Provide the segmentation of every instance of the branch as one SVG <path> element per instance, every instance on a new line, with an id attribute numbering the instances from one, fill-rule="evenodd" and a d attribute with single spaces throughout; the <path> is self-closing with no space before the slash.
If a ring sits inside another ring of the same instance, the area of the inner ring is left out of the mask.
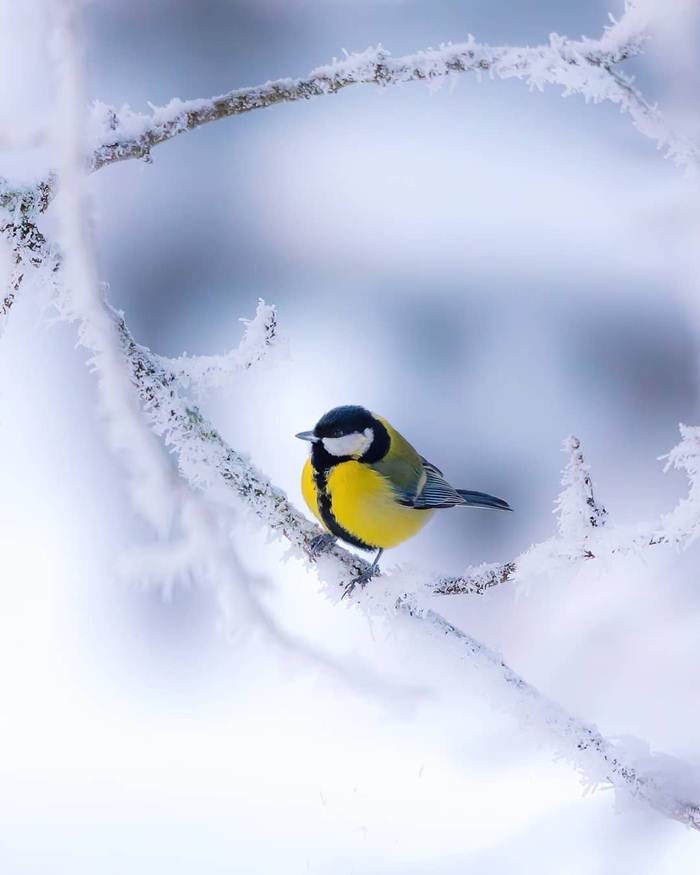
<path id="1" fill-rule="evenodd" d="M 506 695 L 504 707 L 518 717 L 522 724 L 542 730 L 549 735 L 561 754 L 576 767 L 585 781 L 593 787 L 606 782 L 618 793 L 626 794 L 643 801 L 662 814 L 696 830 L 700 830 L 700 805 L 679 797 L 672 781 L 666 777 L 669 757 L 659 754 L 645 756 L 644 771 L 634 764 L 635 755 L 632 750 L 626 751 L 621 744 L 615 745 L 601 735 L 595 727 L 578 720 L 541 693 L 510 668 L 499 655 L 448 622 L 432 610 L 419 608 L 405 599 L 399 607 L 405 614 L 424 623 L 427 631 L 433 638 L 444 639 L 463 661 L 466 657 L 475 669 L 498 681 Z"/>
<path id="2" fill-rule="evenodd" d="M 558 527 L 561 538 L 567 540 L 579 540 L 583 546 L 589 541 L 591 530 L 604 526 L 607 519 L 607 510 L 596 501 L 588 465 L 585 463 L 580 440 L 572 435 L 564 441 L 562 451 L 568 454 L 568 462 L 562 474 L 562 483 L 564 489 L 555 503 L 555 511 L 559 516 Z"/>
<path id="3" fill-rule="evenodd" d="M 75 32 L 77 9 L 72 2 L 65 2 L 57 9 L 54 42 L 58 62 L 56 72 L 59 107 L 52 133 L 60 166 L 62 193 L 57 217 L 60 237 L 65 255 L 54 255 L 55 271 L 60 265 L 64 283 L 54 301 L 64 318 L 78 323 L 78 342 L 91 353 L 90 364 L 96 373 L 99 403 L 111 443 L 127 460 L 126 468 L 130 494 L 136 507 L 162 537 L 169 531 L 178 502 L 177 482 L 160 448 L 145 424 L 124 363 L 122 352 L 110 314 L 105 307 L 94 258 L 84 190 L 85 172 L 81 157 L 83 149 L 82 111 L 83 99 L 81 54 Z M 36 227 L 27 219 L 27 227 Z"/>
<path id="4" fill-rule="evenodd" d="M 246 326 L 243 338 L 238 347 L 223 355 L 191 356 L 184 354 L 176 358 L 157 357 L 165 370 L 171 373 L 184 389 L 194 388 L 199 392 L 224 386 L 237 374 L 244 372 L 263 361 L 274 350 L 283 345 L 279 336 L 276 307 L 268 305 L 260 298 L 255 316 L 252 320 L 240 319 Z"/>
<path id="5" fill-rule="evenodd" d="M 118 113 L 111 107 L 97 103 L 93 116 L 95 144 L 91 167 L 96 170 L 110 163 L 135 158 L 148 158 L 152 148 L 183 133 L 214 121 L 283 103 L 295 102 L 336 93 L 355 84 L 385 86 L 440 79 L 453 74 L 472 72 L 486 72 L 503 77 L 516 75 L 538 80 L 540 85 L 547 66 L 560 67 L 564 62 L 561 55 L 550 47 L 531 49 L 487 46 L 469 42 L 395 58 L 381 46 L 369 48 L 363 52 L 348 55 L 345 59 L 315 69 L 305 78 L 284 78 L 245 88 L 237 89 L 213 98 L 184 101 L 175 99 L 165 106 L 154 108 L 151 115 L 134 113 L 127 106 Z M 581 63 L 590 64 L 585 58 Z"/>
<path id="6" fill-rule="evenodd" d="M 680 424 L 681 440 L 678 445 L 671 450 L 667 457 L 666 472 L 671 468 L 685 471 L 689 479 L 689 492 L 687 497 L 680 502 L 674 510 L 662 519 L 662 533 L 657 537 L 664 536 L 672 543 L 692 543 L 700 534 L 700 515 L 698 511 L 700 504 L 700 428 Z"/>
<path id="7" fill-rule="evenodd" d="M 53 176 L 46 181 L 39 182 L 36 187 L 12 189 L 5 179 L 0 178 L 0 207 L 5 213 L 4 217 L 0 216 L 0 234 L 4 235 L 9 245 L 14 262 L 14 267 L 9 278 L 8 286 L 0 299 L 0 336 L 2 336 L 7 318 L 15 300 L 28 268 L 38 267 L 55 261 L 45 237 L 39 230 L 34 220 L 37 214 L 46 209 L 50 201 L 55 183 Z"/>
<path id="8" fill-rule="evenodd" d="M 689 171 L 700 166 L 700 149 L 692 140 L 671 130 L 659 110 L 647 102 L 627 77 L 611 68 L 641 52 L 647 39 L 647 18 L 637 3 L 627 0 L 625 14 L 596 40 L 585 38 L 575 42 L 552 33 L 549 44 L 536 47 L 495 47 L 470 40 L 395 58 L 379 45 L 312 71 L 306 78 L 272 80 L 261 85 L 233 90 L 217 97 L 184 101 L 175 99 L 163 107 L 154 107 L 151 115 L 133 112 L 127 105 L 120 110 L 96 101 L 90 119 L 92 151 L 86 163 L 94 171 L 113 163 L 130 159 L 150 160 L 151 148 L 210 122 L 283 103 L 300 101 L 335 93 L 352 85 L 400 85 L 415 81 L 434 82 L 463 73 L 488 74 L 493 78 L 519 78 L 540 91 L 547 85 L 563 86 L 565 96 L 578 93 L 593 102 L 611 101 L 629 114 L 637 130 L 657 144 L 680 167 Z M 57 190 L 57 176 L 52 173 L 34 187 L 12 188 L 0 178 L 0 207 L 11 214 L 19 208 L 28 217 L 45 211 Z M 0 328 L 13 303 L 16 289 L 11 289 L 0 302 Z M 6 223 L 0 231 L 13 230 Z"/>
<path id="9" fill-rule="evenodd" d="M 490 588 L 505 583 L 524 583 L 536 576 L 555 573 L 591 560 L 635 552 L 660 545 L 689 546 L 700 533 L 700 427 L 681 426 L 682 442 L 669 453 L 666 471 L 671 466 L 688 471 L 689 478 L 689 495 L 679 503 L 676 509 L 652 526 L 631 528 L 606 526 L 607 512 L 596 500 L 588 466 L 585 462 L 579 439 L 573 436 L 564 441 L 564 450 L 570 454 L 562 478 L 563 491 L 555 503 L 559 516 L 559 536 L 535 545 L 514 559 L 504 563 L 484 564 L 470 568 L 462 576 L 441 578 L 428 584 L 428 590 L 441 595 L 482 595 Z"/>
<path id="10" fill-rule="evenodd" d="M 310 557 L 314 555 L 314 541 L 322 531 L 288 502 L 284 493 L 276 487 L 242 455 L 227 445 L 214 427 L 182 397 L 177 376 L 165 368 L 162 359 L 133 339 L 122 315 L 112 312 L 133 380 L 153 429 L 177 453 L 180 472 L 190 485 L 199 488 L 210 486 L 218 481 L 230 489 L 275 533 L 287 539 L 291 546 Z M 333 564 L 340 595 L 346 584 L 369 566 L 363 559 L 336 545 L 323 558 Z"/>
<path id="11" fill-rule="evenodd" d="M 624 0 L 624 12 L 620 19 L 616 20 L 610 14 L 611 24 L 605 27 L 602 36 L 597 40 L 590 40 L 584 37 L 580 42 L 581 50 L 594 62 L 611 65 L 620 63 L 642 52 L 645 45 L 649 39 L 650 10 L 648 4 L 642 0 Z"/>
<path id="12" fill-rule="evenodd" d="M 155 107 L 150 115 L 135 113 L 127 106 L 118 111 L 100 102 L 93 109 L 91 169 L 97 170 L 109 164 L 134 158 L 148 160 L 154 147 L 179 135 L 214 121 L 283 103 L 295 102 L 336 93 L 353 85 L 399 86 L 415 81 L 432 82 L 463 73 L 488 74 L 493 78 L 518 78 L 540 91 L 548 84 L 564 88 L 564 96 L 579 94 L 591 102 L 610 101 L 629 113 L 638 131 L 655 141 L 680 167 L 689 168 L 700 164 L 700 150 L 692 141 L 668 129 L 661 113 L 645 101 L 628 79 L 612 70 L 612 66 L 639 53 L 645 40 L 642 24 L 623 26 L 624 19 L 605 32 L 599 40 L 570 41 L 553 33 L 547 45 L 532 47 L 491 46 L 477 43 L 471 36 L 467 42 L 447 45 L 395 58 L 379 45 L 314 70 L 305 78 L 284 78 L 245 88 L 237 89 L 213 98 L 184 101 L 176 98 L 164 107 Z"/>

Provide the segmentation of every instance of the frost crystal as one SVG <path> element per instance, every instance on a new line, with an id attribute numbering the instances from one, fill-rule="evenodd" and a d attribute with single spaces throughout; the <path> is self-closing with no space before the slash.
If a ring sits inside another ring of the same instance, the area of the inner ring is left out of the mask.
<path id="1" fill-rule="evenodd" d="M 589 467 L 584 460 L 579 439 L 572 435 L 563 442 L 562 451 L 568 454 L 568 461 L 562 473 L 562 483 L 563 489 L 556 501 L 554 513 L 558 514 L 558 530 L 561 538 L 579 544 L 584 544 L 589 537 L 591 528 L 600 528 L 606 524 L 607 510 L 596 502 Z"/>
<path id="2" fill-rule="evenodd" d="M 663 518 L 662 529 L 667 539 L 688 546 L 700 535 L 700 426 L 689 426 L 680 424 L 681 442 L 668 453 L 665 470 L 672 468 L 686 471 L 689 481 L 689 489 L 688 496 L 680 502 L 674 510 Z"/>

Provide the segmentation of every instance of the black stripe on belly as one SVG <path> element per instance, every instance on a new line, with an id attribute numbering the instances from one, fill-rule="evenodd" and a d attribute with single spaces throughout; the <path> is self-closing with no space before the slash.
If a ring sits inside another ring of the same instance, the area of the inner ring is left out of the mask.
<path id="1" fill-rule="evenodd" d="M 326 526 L 332 534 L 349 544 L 360 549 L 369 550 L 377 549 L 375 546 L 368 544 L 345 529 L 337 520 L 332 509 L 332 500 L 327 489 L 328 470 L 318 470 L 313 468 L 313 476 L 317 491 L 317 501 L 319 512 Z"/>

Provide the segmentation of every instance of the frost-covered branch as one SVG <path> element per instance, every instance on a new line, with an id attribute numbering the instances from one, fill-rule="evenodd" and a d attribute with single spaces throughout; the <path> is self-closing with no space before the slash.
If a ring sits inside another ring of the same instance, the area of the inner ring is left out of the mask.
<path id="1" fill-rule="evenodd" d="M 625 0 L 623 15 L 617 20 L 610 14 L 611 23 L 605 27 L 602 35 L 597 41 L 583 37 L 579 44 L 583 53 L 593 62 L 603 63 L 609 66 L 622 62 L 642 52 L 643 48 L 649 37 L 650 12 L 649 5 L 643 0 Z"/>
<path id="2" fill-rule="evenodd" d="M 352 85 L 371 84 L 383 87 L 417 81 L 434 82 L 463 73 L 487 74 L 493 78 L 521 78 L 533 89 L 542 90 L 546 84 L 563 87 L 564 95 L 579 94 L 591 102 L 611 101 L 627 112 L 640 132 L 652 139 L 683 169 L 700 167 L 700 149 L 691 140 L 670 130 L 658 108 L 648 103 L 625 75 L 612 68 L 641 52 L 647 39 L 648 17 L 643 4 L 627 0 L 623 17 L 606 28 L 599 39 L 572 40 L 553 34 L 548 44 L 537 47 L 490 46 L 476 42 L 471 36 L 467 42 L 447 45 L 396 58 L 380 46 L 315 69 L 305 78 L 272 80 L 261 85 L 233 90 L 217 97 L 184 101 L 176 98 L 164 107 L 154 107 L 151 114 L 136 113 L 126 106 L 119 110 L 96 102 L 89 121 L 89 144 L 88 169 L 96 170 L 115 162 L 133 158 L 149 159 L 152 147 L 210 122 L 281 103 L 299 101 L 334 93 Z M 0 208 L 7 218 L 0 220 L 0 231 L 14 243 L 22 236 L 26 241 L 14 251 L 21 253 L 9 286 L 0 299 L 0 333 L 32 251 L 41 241 L 26 239 L 30 224 L 37 230 L 32 218 L 45 210 L 57 191 L 57 176 L 52 173 L 36 186 L 14 189 L 0 178 Z M 212 361 L 212 373 L 219 367 Z"/>
<path id="3" fill-rule="evenodd" d="M 48 264 L 54 260 L 45 237 L 37 227 L 35 219 L 38 214 L 47 208 L 54 185 L 54 177 L 46 181 L 39 182 L 36 187 L 12 189 L 5 179 L 0 178 L 0 233 L 8 243 L 14 264 L 7 286 L 0 294 L 0 336 L 2 336 L 6 320 L 13 305 L 20 286 L 28 269 Z"/>
<path id="4" fill-rule="evenodd" d="M 184 101 L 177 99 L 162 107 L 154 107 L 150 114 L 136 113 L 126 106 L 119 110 L 101 103 L 94 105 L 91 123 L 92 153 L 89 160 L 93 170 L 115 162 L 134 158 L 148 159 L 154 147 L 181 134 L 217 120 L 284 103 L 300 101 L 336 93 L 353 85 L 372 85 L 383 87 L 419 81 L 433 83 L 460 74 L 471 73 L 504 79 L 517 78 L 526 82 L 531 89 L 541 90 L 547 85 L 562 87 L 565 96 L 577 94 L 592 102 L 610 101 L 628 113 L 639 131 L 656 142 L 680 167 L 689 168 L 700 165 L 700 148 L 690 140 L 670 130 L 659 110 L 648 103 L 624 74 L 613 70 L 614 66 L 640 52 L 645 41 L 646 20 L 635 4 L 628 4 L 624 17 L 605 30 L 601 38 L 575 41 L 553 34 L 547 44 L 535 47 L 492 46 L 476 42 L 472 36 L 466 41 L 395 58 L 380 45 L 312 70 L 308 76 L 301 78 L 285 78 L 231 91 L 216 97 Z"/>
<path id="5" fill-rule="evenodd" d="M 590 787 L 609 785 L 619 794 L 643 801 L 664 815 L 700 831 L 700 806 L 690 799 L 680 798 L 671 771 L 680 770 L 687 776 L 690 767 L 674 760 L 675 770 L 670 769 L 670 758 L 665 755 L 650 753 L 645 743 L 637 741 L 634 746 L 627 742 L 614 743 L 605 738 L 595 727 L 576 719 L 513 671 L 499 655 L 448 622 L 433 610 L 416 607 L 409 598 L 401 603 L 400 608 L 404 613 L 423 622 L 432 637 L 444 639 L 460 659 L 467 661 L 473 670 L 496 682 L 489 685 L 489 689 L 500 689 L 502 707 L 513 714 L 525 725 L 544 731 L 550 738 L 558 752 L 578 770 L 583 781 Z M 699 783 L 695 780 L 686 782 L 690 785 Z M 640 758 L 639 749 L 645 752 Z"/>
<path id="6" fill-rule="evenodd" d="M 125 457 L 131 496 L 139 511 L 162 536 L 168 532 L 177 503 L 177 493 L 167 461 L 145 424 L 132 388 L 112 319 L 105 306 L 94 260 L 84 192 L 85 170 L 82 160 L 84 144 L 83 118 L 82 61 L 76 36 L 75 6 L 68 1 L 57 8 L 53 48 L 55 53 L 60 109 L 52 132 L 58 158 L 61 192 L 58 214 L 59 233 L 64 251 L 61 261 L 56 253 L 54 269 L 60 268 L 64 278 L 54 302 L 64 317 L 77 323 L 79 343 L 91 352 L 90 364 L 96 373 L 100 405 L 112 445 Z"/>
<path id="7" fill-rule="evenodd" d="M 452 75 L 470 72 L 482 74 L 487 73 L 497 78 L 525 78 L 531 86 L 540 88 L 547 84 L 562 84 L 568 93 L 581 92 L 595 100 L 606 99 L 611 77 L 600 60 L 594 61 L 578 51 L 578 44 L 553 36 L 550 45 L 533 48 L 497 47 L 480 44 L 473 40 L 394 58 L 383 46 L 372 47 L 311 71 L 307 77 L 278 79 L 255 86 L 237 89 L 214 98 L 183 101 L 176 98 L 165 106 L 154 108 L 151 114 L 136 113 L 126 107 L 119 111 L 103 104 L 96 104 L 92 115 L 94 151 L 91 162 L 94 169 L 122 160 L 148 157 L 153 147 L 185 132 L 217 120 L 282 103 L 294 102 L 336 93 L 353 85 L 400 85 L 415 81 L 436 81 Z"/>
<path id="8" fill-rule="evenodd" d="M 172 374 L 185 389 L 194 388 L 200 392 L 226 385 L 235 375 L 248 370 L 268 357 L 271 351 L 280 347 L 280 341 L 276 308 L 260 299 L 253 320 L 240 319 L 246 325 L 244 335 L 238 347 L 222 355 L 212 355 L 192 356 L 184 354 L 176 358 L 159 357 L 160 362 L 165 370 Z"/>
<path id="9" fill-rule="evenodd" d="M 61 196 L 58 205 L 59 228 L 64 250 L 61 254 L 44 247 L 43 254 L 52 254 L 53 274 L 59 273 L 54 302 L 63 317 L 78 323 L 78 340 L 91 354 L 89 362 L 96 374 L 100 406 L 112 444 L 125 459 L 131 495 L 137 509 L 154 528 L 160 540 L 130 557 L 131 571 L 142 579 L 155 578 L 166 591 L 176 580 L 194 572 L 201 581 L 214 589 L 225 616 L 230 617 L 230 604 L 235 603 L 238 624 L 246 617 L 275 632 L 276 625 L 254 591 L 258 578 L 246 571 L 235 553 L 229 533 L 198 491 L 190 489 L 177 475 L 145 420 L 133 382 L 133 371 L 124 355 L 124 334 L 115 328 L 124 321 L 106 302 L 102 285 L 98 282 L 84 200 L 85 167 L 82 161 L 81 65 L 75 33 L 74 6 L 68 1 L 61 8 L 54 39 L 62 110 L 54 135 L 60 162 Z M 239 356 L 241 366 L 251 366 L 264 355 L 276 336 L 276 311 L 260 302 L 256 319 L 248 323 Z M 34 266 L 47 268 L 37 256 Z M 180 460 L 183 467 L 187 457 L 183 452 Z"/>
<path id="10" fill-rule="evenodd" d="M 607 510 L 595 500 L 589 466 L 585 462 L 581 448 L 580 440 L 572 435 L 564 441 L 562 449 L 569 457 L 562 475 L 563 490 L 555 503 L 555 511 L 558 515 L 558 528 L 560 537 L 565 540 L 578 541 L 583 545 L 588 542 L 591 530 L 605 525 L 607 517 Z"/>
<path id="11" fill-rule="evenodd" d="M 676 508 L 663 518 L 661 529 L 657 536 L 666 538 L 670 542 L 680 544 L 689 544 L 696 540 L 700 533 L 700 427 L 680 424 L 681 441 L 667 456 L 666 470 L 673 468 L 685 471 L 689 480 L 689 492 L 687 497 L 679 502 Z"/>
<path id="12" fill-rule="evenodd" d="M 527 583 L 535 578 L 554 573 L 583 562 L 623 554 L 635 553 L 647 548 L 666 544 L 687 547 L 700 535 L 700 428 L 680 425 L 682 441 L 669 453 L 667 466 L 685 470 L 689 478 L 689 493 L 672 512 L 666 515 L 656 524 L 636 527 L 607 527 L 607 511 L 595 498 L 589 468 L 584 459 L 579 439 L 572 436 L 564 442 L 564 449 L 570 456 L 562 475 L 563 490 L 555 503 L 555 510 L 558 514 L 558 536 L 531 547 L 515 559 L 504 563 L 483 564 L 469 569 L 461 576 L 442 578 L 427 585 L 433 593 L 446 595 L 482 594 L 492 587 L 505 583 Z"/>
<path id="13" fill-rule="evenodd" d="M 282 536 L 295 548 L 309 556 L 313 554 L 313 541 L 321 532 L 318 526 L 311 522 L 288 501 L 284 493 L 276 487 L 244 456 L 228 446 L 215 428 L 182 395 L 180 379 L 163 365 L 163 359 L 137 343 L 131 335 L 123 317 L 114 313 L 116 325 L 134 382 L 153 429 L 177 454 L 180 471 L 190 485 L 201 488 L 223 483 L 274 533 Z M 321 559 L 321 564 L 334 563 L 340 597 L 343 587 L 368 566 L 363 559 L 336 545 Z"/>

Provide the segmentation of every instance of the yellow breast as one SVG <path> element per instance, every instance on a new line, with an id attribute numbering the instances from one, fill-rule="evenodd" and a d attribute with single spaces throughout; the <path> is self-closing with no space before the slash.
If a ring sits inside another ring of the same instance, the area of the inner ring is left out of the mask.
<path id="1" fill-rule="evenodd" d="M 325 526 L 324 522 L 319 511 L 317 493 L 313 475 L 313 469 L 310 456 L 303 467 L 301 485 L 303 497 L 309 508 L 321 524 Z"/>
<path id="2" fill-rule="evenodd" d="M 433 511 L 417 510 L 399 505 L 389 483 L 377 472 L 370 467 L 357 461 L 349 461 L 334 466 L 328 476 L 326 489 L 331 499 L 331 509 L 337 523 L 353 536 L 373 547 L 386 548 L 394 547 L 416 534 L 427 522 Z M 328 528 L 320 513 L 311 464 L 307 461 L 302 478 L 302 488 L 305 500 L 316 517 Z"/>

